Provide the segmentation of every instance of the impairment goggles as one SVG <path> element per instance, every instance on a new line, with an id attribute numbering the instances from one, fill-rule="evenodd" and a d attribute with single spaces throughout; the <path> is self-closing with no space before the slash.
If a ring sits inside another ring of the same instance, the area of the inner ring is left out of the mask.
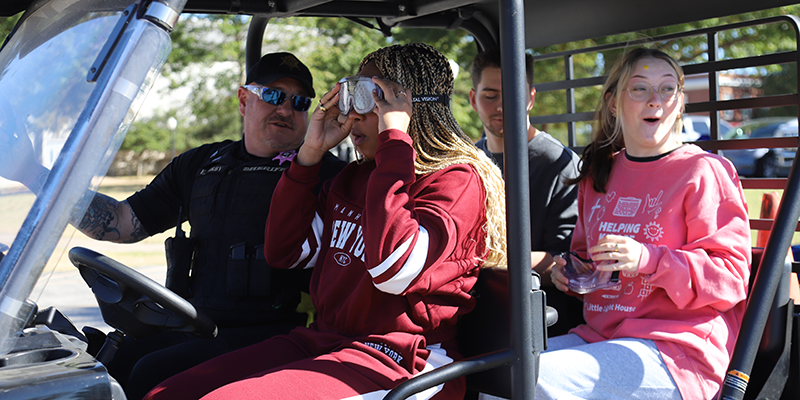
<path id="1" fill-rule="evenodd" d="M 564 276 L 569 280 L 568 287 L 573 291 L 580 294 L 589 293 L 596 290 L 610 288 L 619 285 L 620 281 L 619 276 L 619 271 L 604 271 L 597 269 L 597 265 L 593 260 L 584 258 L 575 252 L 567 252 L 560 255 L 566 262 L 563 271 Z"/>
<path id="2" fill-rule="evenodd" d="M 340 85 L 338 106 L 341 114 L 347 115 L 353 109 L 360 114 L 366 114 L 373 110 L 376 106 L 375 102 L 372 96 L 373 90 L 377 89 L 378 97 L 383 99 L 384 98 L 382 89 L 373 82 L 372 78 L 364 76 L 351 76 L 343 78 L 339 81 Z"/>
<path id="3" fill-rule="evenodd" d="M 360 114 L 366 114 L 372 111 L 376 106 L 372 93 L 376 90 L 379 98 L 384 99 L 384 94 L 382 90 L 378 85 L 374 83 L 371 77 L 361 76 L 350 76 L 343 78 L 339 81 L 340 85 L 338 107 L 341 114 L 346 115 L 353 110 Z M 449 104 L 449 100 L 448 96 L 442 95 L 415 95 L 411 97 L 413 103 L 424 102 L 436 102 L 444 104 Z"/>
<path id="4" fill-rule="evenodd" d="M 285 101 L 288 95 L 287 93 L 277 89 L 252 85 L 245 85 L 242 87 L 259 96 L 263 101 L 272 105 L 279 106 Z M 308 97 L 297 95 L 291 95 L 291 105 L 294 110 L 301 112 L 307 111 L 311 105 L 312 99 Z"/>

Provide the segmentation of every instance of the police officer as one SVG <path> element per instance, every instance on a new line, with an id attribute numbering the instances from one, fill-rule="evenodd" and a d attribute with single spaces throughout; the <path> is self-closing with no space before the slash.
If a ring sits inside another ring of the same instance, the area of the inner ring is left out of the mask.
<path id="1" fill-rule="evenodd" d="M 184 333 L 172 332 L 137 340 L 126 340 L 108 367 L 110 372 L 123 386 L 129 399 L 140 399 L 147 391 L 166 378 L 216 356 L 288 331 L 306 322 L 307 316 L 296 311 L 303 289 L 307 291 L 309 275 L 303 271 L 271 269 L 263 258 L 264 227 L 273 191 L 283 171 L 288 168 L 304 138 L 307 126 L 308 110 L 315 94 L 309 69 L 293 55 L 288 53 L 265 54 L 248 72 L 245 86 L 238 88 L 239 109 L 243 119 L 243 140 L 207 144 L 180 154 L 145 188 L 121 202 L 100 194 L 95 197 L 77 229 L 96 239 L 124 243 L 136 242 L 175 226 L 179 217 L 191 224 L 189 259 L 181 260 L 181 254 L 173 255 L 167 277 L 173 289 L 213 319 L 220 329 L 216 339 L 200 339 Z M 319 174 L 323 182 L 339 172 L 345 163 L 329 153 Z"/>

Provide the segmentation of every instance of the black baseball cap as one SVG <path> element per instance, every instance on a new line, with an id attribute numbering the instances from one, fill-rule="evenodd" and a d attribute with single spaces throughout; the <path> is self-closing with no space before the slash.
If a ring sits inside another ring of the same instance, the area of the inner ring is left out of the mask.
<path id="1" fill-rule="evenodd" d="M 286 52 L 280 52 L 266 54 L 247 72 L 246 83 L 250 84 L 255 83 L 266 86 L 275 81 L 282 78 L 287 77 L 297 80 L 310 95 L 311 98 L 315 97 L 315 92 L 313 88 L 313 79 L 311 74 L 307 67 L 298 59 L 293 54 Z"/>

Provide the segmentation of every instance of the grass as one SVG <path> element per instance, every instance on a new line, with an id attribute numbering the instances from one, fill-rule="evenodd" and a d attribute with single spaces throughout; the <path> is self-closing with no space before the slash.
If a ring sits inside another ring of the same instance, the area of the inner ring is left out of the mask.
<path id="1" fill-rule="evenodd" d="M 744 192 L 748 207 L 748 212 L 751 219 L 760 217 L 762 202 L 762 197 L 764 193 L 773 191 L 774 190 L 751 189 L 745 189 Z M 793 237 L 792 244 L 800 244 L 800 233 L 796 232 Z M 757 231 L 751 231 L 752 239 L 752 245 L 755 246 L 757 234 Z M 782 190 L 775 191 L 782 195 Z"/>
<path id="2" fill-rule="evenodd" d="M 137 243 L 129 244 L 120 244 L 98 241 L 88 237 L 69 225 L 62 235 L 44 271 L 57 270 L 65 270 L 74 268 L 68 259 L 67 252 L 70 248 L 77 246 L 85 247 L 97 251 L 133 268 L 147 266 L 162 265 L 166 266 L 163 243 L 166 238 L 172 235 L 174 231 L 158 234 Z M 26 191 L 12 189 L 5 189 L 0 198 L 0 207 L 3 211 L 3 218 L 0 222 L 0 243 L 10 245 L 15 237 L 35 199 L 34 195 Z M 152 180 L 153 176 L 141 177 L 105 177 L 98 191 L 119 200 L 123 200 L 144 186 Z"/>
<path id="3" fill-rule="evenodd" d="M 73 268 L 65 254 L 68 249 L 75 246 L 90 248 L 133 268 L 146 266 L 163 265 L 166 270 L 166 264 L 163 241 L 172 235 L 175 231 L 167 231 L 150 237 L 136 243 L 124 244 L 101 242 L 90 238 L 69 226 L 53 254 L 50 263 L 57 259 L 55 269 Z M 152 180 L 153 176 L 144 176 L 140 177 L 105 177 L 100 185 L 99 192 L 110 196 L 118 200 L 123 200 L 144 187 Z M 64 252 L 63 256 L 57 257 L 60 252 Z"/>

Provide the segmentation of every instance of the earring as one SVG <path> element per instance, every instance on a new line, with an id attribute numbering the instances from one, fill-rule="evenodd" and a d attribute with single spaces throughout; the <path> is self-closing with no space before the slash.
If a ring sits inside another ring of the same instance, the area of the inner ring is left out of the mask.
<path id="1" fill-rule="evenodd" d="M 359 165 L 363 164 L 367 161 L 365 156 L 361 153 L 357 147 L 354 147 L 354 149 L 356 156 L 356 160 L 355 160 L 358 166 Z"/>

